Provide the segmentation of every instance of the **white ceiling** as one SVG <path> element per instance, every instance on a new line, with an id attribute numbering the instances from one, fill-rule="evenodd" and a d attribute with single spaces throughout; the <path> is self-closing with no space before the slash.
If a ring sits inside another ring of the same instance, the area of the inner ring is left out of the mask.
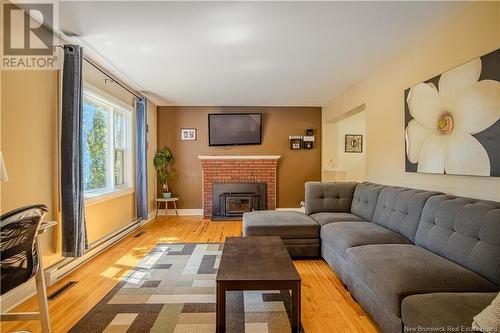
<path id="1" fill-rule="evenodd" d="M 84 45 L 88 54 L 135 88 L 142 91 L 158 104 L 197 105 L 295 105 L 322 106 L 335 96 L 391 59 L 397 52 L 410 47 L 417 40 L 423 38 L 451 16 L 465 7 L 467 3 L 449 2 L 133 2 L 127 1 L 93 2 L 60 2 L 59 7 L 59 29 L 67 34 L 77 35 L 78 41 Z"/>

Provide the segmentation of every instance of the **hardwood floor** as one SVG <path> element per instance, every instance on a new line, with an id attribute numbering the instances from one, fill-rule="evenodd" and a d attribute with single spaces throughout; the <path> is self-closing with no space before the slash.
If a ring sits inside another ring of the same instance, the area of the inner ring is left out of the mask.
<path id="1" fill-rule="evenodd" d="M 194 242 L 198 243 L 211 242 L 223 242 L 226 236 L 241 236 L 241 222 L 212 222 L 196 217 L 169 217 L 167 221 L 160 216 L 157 221 L 153 221 L 139 229 L 145 232 L 141 237 L 133 238 L 140 231 L 136 231 L 115 245 L 93 259 L 49 288 L 49 294 L 70 281 L 78 281 L 78 283 L 55 300 L 49 302 L 52 328 L 53 332 L 66 332 L 104 296 L 159 242 Z M 351 297 L 337 277 L 323 260 L 298 260 L 294 262 L 302 278 L 302 323 L 306 333 L 321 332 L 378 332 L 374 325 L 355 301 Z M 1 322 L 1 332 L 28 330 L 32 332 L 41 332 L 38 320 L 28 322 Z M 38 308 L 34 297 L 17 307 L 15 311 L 32 311 Z"/>

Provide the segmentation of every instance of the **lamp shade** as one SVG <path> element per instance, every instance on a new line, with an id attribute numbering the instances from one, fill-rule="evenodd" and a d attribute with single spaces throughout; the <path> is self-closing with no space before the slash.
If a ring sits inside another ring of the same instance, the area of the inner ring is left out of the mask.
<path id="1" fill-rule="evenodd" d="M 2 153 L 0 151 L 0 182 L 9 181 L 6 168 Z"/>

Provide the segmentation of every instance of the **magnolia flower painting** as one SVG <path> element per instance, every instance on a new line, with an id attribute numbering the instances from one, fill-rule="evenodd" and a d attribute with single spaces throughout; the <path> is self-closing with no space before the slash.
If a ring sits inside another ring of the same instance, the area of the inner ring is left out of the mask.
<path id="1" fill-rule="evenodd" d="M 406 172 L 413 172 L 462 175 L 487 176 L 500 176 L 500 49 L 482 57 L 474 59 L 425 82 L 416 85 L 405 91 L 405 128 L 406 150 Z"/>

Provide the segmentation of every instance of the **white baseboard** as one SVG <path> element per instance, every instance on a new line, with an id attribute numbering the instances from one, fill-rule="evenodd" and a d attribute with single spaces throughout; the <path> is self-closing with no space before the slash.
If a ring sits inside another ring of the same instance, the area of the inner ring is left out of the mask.
<path id="1" fill-rule="evenodd" d="M 111 246 L 132 232 L 154 219 L 155 212 L 153 212 L 148 214 L 148 220 L 135 221 L 128 225 L 121 228 L 98 242 L 83 256 L 79 258 L 65 258 L 54 265 L 45 269 L 46 283 L 48 287 L 53 284 L 107 248 Z M 2 312 L 6 312 L 33 296 L 36 292 L 35 282 L 34 278 L 11 290 L 0 297 L 0 306 Z"/>
<path id="2" fill-rule="evenodd" d="M 148 214 L 148 219 L 146 223 L 150 222 L 155 218 L 156 212 L 157 211 L 153 211 Z"/>
<path id="3" fill-rule="evenodd" d="M 178 209 L 178 212 L 179 216 L 203 216 L 203 209 Z M 176 215 L 175 212 L 176 211 L 172 209 L 168 209 L 168 215 Z M 160 209 L 158 212 L 158 215 L 165 215 L 165 211 L 164 209 Z"/>
<path id="4" fill-rule="evenodd" d="M 119 229 L 105 238 L 97 242 L 81 257 L 73 259 L 73 258 L 68 259 L 68 262 L 63 262 L 62 264 L 46 269 L 45 273 L 47 281 L 47 285 L 52 285 L 66 275 L 87 261 L 126 236 L 150 221 L 148 213 L 148 220 L 135 221 Z"/>
<path id="5" fill-rule="evenodd" d="M 179 216 L 203 216 L 203 209 L 178 209 L 178 212 Z M 277 211 L 292 211 L 305 212 L 305 208 L 276 208 Z M 165 214 L 165 210 L 161 208 L 158 212 L 159 217 L 160 215 L 164 216 Z M 168 215 L 175 215 L 175 210 L 171 209 L 168 209 Z M 151 213 L 150 212 L 150 216 L 155 214 L 155 212 Z"/>
<path id="6" fill-rule="evenodd" d="M 277 211 L 292 211 L 303 212 L 303 213 L 305 212 L 305 208 L 301 207 L 299 208 L 276 208 Z"/>

